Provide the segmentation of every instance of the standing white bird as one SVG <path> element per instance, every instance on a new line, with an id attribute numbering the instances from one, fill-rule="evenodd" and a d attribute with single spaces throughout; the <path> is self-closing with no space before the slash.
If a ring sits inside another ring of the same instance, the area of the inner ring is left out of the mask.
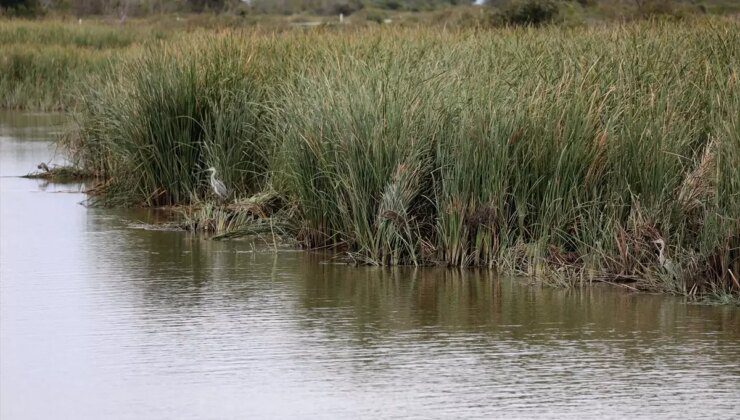
<path id="1" fill-rule="evenodd" d="M 676 269 L 671 260 L 666 256 L 665 251 L 665 241 L 662 239 L 657 239 L 652 242 L 657 245 L 659 252 L 658 261 L 661 266 L 666 272 L 672 276 L 676 277 Z"/>
<path id="2" fill-rule="evenodd" d="M 663 239 L 658 239 L 653 241 L 653 243 L 657 245 L 659 252 L 658 259 L 659 263 L 662 267 L 666 267 L 665 266 L 667 259 L 664 252 L 665 248 L 665 243 Z"/>
<path id="3" fill-rule="evenodd" d="M 228 190 L 223 182 L 215 178 L 216 173 L 216 169 L 213 167 L 211 167 L 206 170 L 211 173 L 210 176 L 210 185 L 212 189 L 216 196 L 223 200 L 228 197 Z"/>

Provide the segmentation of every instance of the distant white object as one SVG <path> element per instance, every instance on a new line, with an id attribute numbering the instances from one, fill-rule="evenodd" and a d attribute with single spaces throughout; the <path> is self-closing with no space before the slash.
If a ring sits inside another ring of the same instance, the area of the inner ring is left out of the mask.
<path id="1" fill-rule="evenodd" d="M 385 19 L 382 21 L 386 24 L 388 24 L 392 23 L 392 19 Z"/>
<path id="2" fill-rule="evenodd" d="M 206 170 L 211 173 L 210 178 L 210 185 L 212 189 L 216 196 L 217 196 L 221 199 L 226 199 L 228 196 L 228 191 L 224 183 L 215 177 L 216 171 L 215 167 L 211 167 Z"/>
<path id="3" fill-rule="evenodd" d="M 486 0 L 476 0 L 474 3 L 474 5 L 480 6 L 485 4 L 486 2 Z"/>
<path id="4" fill-rule="evenodd" d="M 340 13 L 339 16 L 339 22 L 342 23 L 344 22 L 344 17 L 343 13 Z"/>
<path id="5" fill-rule="evenodd" d="M 82 20 L 80 17 L 78 20 L 78 24 L 82 24 Z"/>

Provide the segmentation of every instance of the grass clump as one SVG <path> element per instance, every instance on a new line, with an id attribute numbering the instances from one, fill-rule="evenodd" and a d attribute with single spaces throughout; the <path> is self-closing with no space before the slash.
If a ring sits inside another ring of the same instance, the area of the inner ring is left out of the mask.
<path id="1" fill-rule="evenodd" d="M 84 169 L 110 178 L 107 197 L 119 202 L 137 202 L 149 205 L 171 205 L 185 202 L 206 192 L 206 168 L 213 166 L 235 195 L 250 194 L 261 190 L 265 184 L 268 147 L 267 138 L 261 132 L 262 95 L 258 80 L 251 77 L 247 52 L 231 38 L 209 37 L 190 40 L 191 45 L 179 44 L 157 46 L 123 65 L 111 76 L 103 78 L 93 93 L 84 98 L 79 115 L 81 129 L 75 138 L 69 139 L 69 147 L 74 150 L 76 160 Z"/>
<path id="2" fill-rule="evenodd" d="M 294 235 L 295 229 L 292 223 L 293 218 L 291 206 L 285 206 L 280 197 L 273 191 L 266 191 L 246 198 L 242 198 L 225 205 L 206 201 L 198 201 L 177 209 L 180 216 L 179 226 L 187 231 L 209 235 L 212 239 L 219 240 L 251 236 L 265 237 L 266 242 L 274 244 Z"/>
<path id="3" fill-rule="evenodd" d="M 422 224 L 429 221 L 416 218 L 416 210 L 432 205 L 424 196 L 431 193 L 430 173 L 434 170 L 434 138 L 441 135 L 445 121 L 443 95 L 419 97 L 420 85 L 440 85 L 425 74 L 405 73 L 408 68 L 432 64 L 410 50 L 394 44 L 375 51 L 384 59 L 375 64 L 350 59 L 339 65 L 327 62 L 312 71 L 317 73 L 302 78 L 282 94 L 276 131 L 282 140 L 276 177 L 287 194 L 296 200 L 304 221 L 303 239 L 313 246 L 349 243 L 361 254 L 378 263 L 393 264 L 422 261 L 418 251 Z"/>
<path id="4" fill-rule="evenodd" d="M 92 174 L 86 172 L 75 166 L 69 165 L 54 165 L 50 167 L 45 163 L 38 164 L 38 171 L 30 173 L 24 176 L 25 178 L 46 180 L 52 182 L 64 183 L 77 182 L 92 178 L 93 178 Z"/>

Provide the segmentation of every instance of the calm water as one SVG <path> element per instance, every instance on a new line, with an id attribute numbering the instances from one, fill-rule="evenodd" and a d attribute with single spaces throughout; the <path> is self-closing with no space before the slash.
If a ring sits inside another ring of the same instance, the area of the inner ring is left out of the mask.
<path id="1" fill-rule="evenodd" d="M 274 252 L 249 242 L 213 242 L 177 232 L 143 230 L 135 226 L 150 214 L 87 208 L 78 204 L 84 199 L 80 185 L 50 185 L 40 181 L 16 178 L 55 155 L 47 139 L 59 128 L 59 118 L 0 113 L 0 419 L 104 419 L 343 418 L 413 417 L 424 418 L 558 417 L 737 417 L 740 412 L 740 309 L 686 305 L 676 298 L 633 294 L 606 288 L 572 291 L 556 290 L 472 271 L 355 268 L 324 263 L 321 256 L 289 251 Z"/>

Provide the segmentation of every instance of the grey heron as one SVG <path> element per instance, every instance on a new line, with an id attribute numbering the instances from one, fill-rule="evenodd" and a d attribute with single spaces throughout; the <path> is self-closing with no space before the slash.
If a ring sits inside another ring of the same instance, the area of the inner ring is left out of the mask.
<path id="1" fill-rule="evenodd" d="M 676 275 L 676 270 L 674 265 L 670 259 L 666 256 L 665 251 L 665 241 L 659 238 L 652 242 L 658 247 L 659 253 L 658 257 L 658 261 L 661 267 L 669 274 L 675 277 Z"/>
<path id="2" fill-rule="evenodd" d="M 222 199 L 226 199 L 228 196 L 228 190 L 225 185 L 222 181 L 216 178 L 216 170 L 213 166 L 207 169 L 207 172 L 210 172 L 210 185 L 215 195 Z"/>

